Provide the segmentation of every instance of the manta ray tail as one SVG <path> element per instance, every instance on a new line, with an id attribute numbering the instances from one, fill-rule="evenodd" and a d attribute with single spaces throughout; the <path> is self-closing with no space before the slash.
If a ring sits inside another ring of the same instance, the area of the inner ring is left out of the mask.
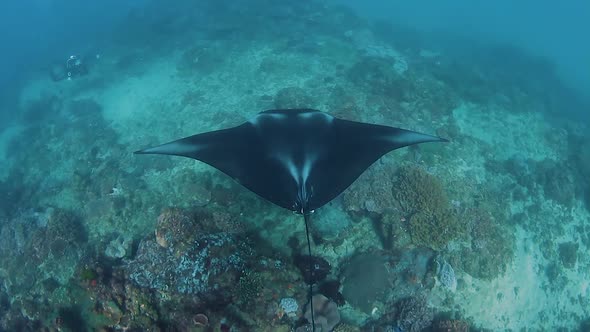
<path id="1" fill-rule="evenodd" d="M 313 273 L 314 269 L 312 257 L 310 239 L 309 234 L 309 230 L 310 214 L 305 212 L 304 217 L 305 225 L 307 242 L 309 258 L 309 269 L 310 273 Z M 314 277 L 310 276 L 311 281 L 309 284 L 309 296 L 312 325 L 312 331 L 315 332 L 315 322 L 313 304 L 313 278 Z"/>

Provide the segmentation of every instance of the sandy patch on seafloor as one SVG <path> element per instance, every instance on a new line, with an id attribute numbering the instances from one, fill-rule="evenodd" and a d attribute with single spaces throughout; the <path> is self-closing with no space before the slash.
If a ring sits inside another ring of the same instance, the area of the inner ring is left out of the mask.
<path id="1" fill-rule="evenodd" d="M 516 249 L 514 259 L 504 275 L 490 282 L 476 280 L 465 274 L 459 275 L 465 282 L 465 288 L 455 294 L 454 299 L 465 312 L 465 316 L 473 319 L 477 326 L 497 331 L 508 329 L 516 331 L 523 330 L 545 330 L 549 328 L 565 327 L 575 329 L 576 325 L 570 326 L 576 321 L 572 315 L 586 316 L 579 301 L 578 296 L 589 297 L 587 273 L 579 273 L 575 271 L 566 271 L 568 281 L 565 287 L 555 290 L 550 290 L 547 286 L 548 281 L 544 269 L 547 264 L 534 241 L 525 231 L 519 228 L 516 232 Z M 564 319 L 563 313 L 568 313 L 568 318 Z"/>
<path id="2" fill-rule="evenodd" d="M 129 134 L 128 127 L 129 123 L 143 122 L 147 128 L 150 122 L 157 123 L 159 117 L 171 116 L 166 113 L 169 105 L 179 100 L 188 87 L 184 82 L 175 77 L 176 69 L 174 60 L 167 58 L 161 58 L 157 61 L 153 61 L 140 76 L 122 76 L 120 81 L 116 81 L 101 89 L 92 90 L 88 96 L 98 101 L 103 107 L 103 116 L 122 137 Z"/>
<path id="3" fill-rule="evenodd" d="M 555 131 L 545 119 L 543 114 L 528 112 L 517 113 L 504 109 L 491 106 L 481 110 L 477 105 L 464 104 L 453 110 L 453 116 L 456 120 L 462 134 L 482 141 L 495 147 L 494 155 L 495 159 L 508 159 L 517 155 L 535 160 L 550 159 L 559 159 L 559 152 L 543 143 L 547 133 Z"/>

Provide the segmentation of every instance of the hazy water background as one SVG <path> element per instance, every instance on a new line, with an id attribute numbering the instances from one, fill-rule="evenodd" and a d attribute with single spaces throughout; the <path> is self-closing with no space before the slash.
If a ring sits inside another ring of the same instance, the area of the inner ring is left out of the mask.
<path id="1" fill-rule="evenodd" d="M 559 73 L 570 86 L 578 91 L 586 100 L 590 99 L 590 45 L 587 41 L 590 28 L 590 2 L 582 0 L 561 2 L 528 0 L 518 1 L 503 0 L 486 2 L 461 0 L 439 1 L 420 0 L 416 1 L 389 1 L 369 0 L 365 1 L 339 0 L 368 17 L 386 20 L 431 33 L 433 38 L 446 38 L 450 35 L 466 37 L 475 43 L 494 44 L 509 44 L 521 48 L 532 55 L 544 57 L 555 63 Z M 470 44 L 454 45 L 458 48 L 469 48 Z M 590 110 L 578 110 L 588 116 Z"/>
<path id="2" fill-rule="evenodd" d="M 112 0 L 83 2 L 77 1 L 32 0 L 18 1 L 8 0 L 0 3 L 0 75 L 0 119 L 10 120 L 17 102 L 18 92 L 23 82 L 31 75 L 47 69 L 48 65 L 54 61 L 61 61 L 69 55 L 90 52 L 90 48 L 98 48 L 102 41 L 112 38 L 112 32 L 115 27 L 124 22 L 124 18 L 132 10 L 146 4 L 148 0 L 140 0 L 120 1 Z"/>
<path id="3" fill-rule="evenodd" d="M 369 0 L 360 2 L 353 0 L 332 0 L 355 9 L 360 14 L 368 18 L 384 20 L 430 33 L 432 38 L 447 39 L 451 36 L 460 36 L 468 38 L 474 42 L 512 44 L 538 56 L 545 57 L 554 62 L 566 83 L 578 92 L 585 101 L 590 100 L 590 45 L 587 41 L 590 28 L 590 2 L 582 0 L 562 2 L 528 0 L 516 2 L 505 0 L 489 2 L 476 2 L 464 0 L 437 2 L 423 0 L 415 1 L 389 1 Z M 49 59 L 60 58 L 65 54 L 76 53 L 86 49 L 90 40 L 92 45 L 100 44 L 99 40 L 108 39 L 114 26 L 124 24 L 125 16 L 134 9 L 146 5 L 150 0 L 139 0 L 121 1 L 111 0 L 83 3 L 75 1 L 28 0 L 24 1 L 3 1 L 0 5 L 0 39 L 3 51 L 0 55 L 0 78 L 1 96 L 0 100 L 3 104 L 13 101 L 18 83 L 27 76 L 27 72 L 43 67 Z M 588 118 L 590 110 L 581 109 L 572 115 Z M 469 48 L 469 44 L 460 44 L 457 48 Z M 7 109 L 3 107 L 2 116 L 7 117 Z"/>

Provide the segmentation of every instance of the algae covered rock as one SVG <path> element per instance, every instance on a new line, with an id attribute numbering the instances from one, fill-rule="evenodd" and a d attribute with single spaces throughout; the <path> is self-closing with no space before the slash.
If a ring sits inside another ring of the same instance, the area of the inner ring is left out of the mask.
<path id="1" fill-rule="evenodd" d="M 436 260 L 437 268 L 437 276 L 440 283 L 444 288 L 453 292 L 457 290 L 457 279 L 453 267 L 443 259 L 440 262 Z"/>
<path id="2" fill-rule="evenodd" d="M 194 233 L 200 231 L 200 229 L 193 215 L 189 211 L 176 208 L 167 208 L 161 212 L 158 218 L 155 232 L 156 238 L 156 242 L 161 246 L 165 248 L 171 247 L 180 246 L 179 250 L 183 250 L 183 248 L 190 240 Z"/>
<path id="3" fill-rule="evenodd" d="M 148 288 L 185 294 L 206 295 L 214 291 L 220 291 L 231 288 L 240 274 L 251 251 L 244 242 L 233 235 L 225 233 L 217 233 L 213 234 L 198 234 L 193 238 L 190 246 L 183 247 L 182 251 L 175 250 L 163 247 L 152 238 L 143 240 L 140 244 L 135 259 L 127 264 L 129 278 L 139 286 Z"/>
<path id="4" fill-rule="evenodd" d="M 573 242 L 559 243 L 559 256 L 562 263 L 565 268 L 571 269 L 575 267 L 577 260 L 577 252 L 580 244 Z"/>
<path id="5" fill-rule="evenodd" d="M 85 247 L 87 240 L 87 232 L 80 218 L 72 212 L 60 209 L 56 209 L 49 216 L 47 222 L 47 227 L 44 233 L 38 233 L 35 235 L 43 237 L 42 239 L 38 237 L 33 239 L 31 243 L 32 249 L 42 254 L 44 258 L 44 262 L 41 269 L 46 275 L 50 275 L 64 285 L 73 274 L 78 261 L 85 251 Z"/>
<path id="6" fill-rule="evenodd" d="M 70 211 L 59 209 L 55 209 L 49 216 L 47 222 L 47 226 L 45 235 L 48 240 L 52 242 L 52 247 L 60 247 L 62 243 L 64 246 L 81 245 L 86 242 L 87 238 L 86 230 L 80 218 Z"/>
<path id="7" fill-rule="evenodd" d="M 86 320 L 100 326 L 112 326 L 117 325 L 119 329 L 138 330 L 149 330 L 160 317 L 161 312 L 158 308 L 157 298 L 154 293 L 141 288 L 134 284 L 127 281 L 124 270 L 118 267 L 108 271 L 103 270 L 99 265 L 96 269 L 84 268 L 80 274 L 86 274 L 95 281 L 87 284 L 86 289 L 89 293 L 92 302 L 92 311 Z"/>
<path id="8" fill-rule="evenodd" d="M 387 291 L 391 288 L 392 284 L 384 257 L 378 254 L 372 253 L 366 253 L 355 256 L 351 259 L 349 263 L 345 265 L 342 275 L 342 293 L 346 301 L 352 305 L 359 308 L 365 312 L 370 313 L 376 301 L 384 301 L 386 297 Z"/>

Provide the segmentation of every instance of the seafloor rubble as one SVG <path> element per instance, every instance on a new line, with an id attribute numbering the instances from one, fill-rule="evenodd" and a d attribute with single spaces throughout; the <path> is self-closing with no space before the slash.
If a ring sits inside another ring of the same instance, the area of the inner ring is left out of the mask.
<path id="1" fill-rule="evenodd" d="M 306 282 L 316 282 L 316 302 L 325 304 L 315 317 L 321 326 L 338 331 L 466 331 L 470 330 L 573 329 L 589 323 L 590 291 L 587 286 L 589 258 L 582 254 L 590 245 L 589 211 L 590 139 L 584 124 L 551 121 L 569 96 L 549 65 L 510 48 L 477 48 L 465 54 L 424 35 L 391 24 L 366 22 L 346 9 L 312 2 L 269 5 L 268 1 L 251 1 L 247 6 L 222 2 L 198 6 L 132 14 L 104 53 L 109 55 L 87 77 L 63 84 L 53 84 L 39 76 L 22 87 L 19 125 L 5 141 L 6 167 L 0 175 L 0 330 L 203 331 L 309 331 Z M 131 156 L 131 152 L 143 146 L 202 131 L 237 124 L 258 111 L 273 108 L 314 107 L 343 118 L 375 122 L 438 134 L 453 141 L 446 145 L 428 145 L 396 151 L 375 164 L 339 198 L 313 215 L 312 223 L 314 257 L 305 256 L 302 219 L 269 205 L 218 172 L 189 160 Z"/>

